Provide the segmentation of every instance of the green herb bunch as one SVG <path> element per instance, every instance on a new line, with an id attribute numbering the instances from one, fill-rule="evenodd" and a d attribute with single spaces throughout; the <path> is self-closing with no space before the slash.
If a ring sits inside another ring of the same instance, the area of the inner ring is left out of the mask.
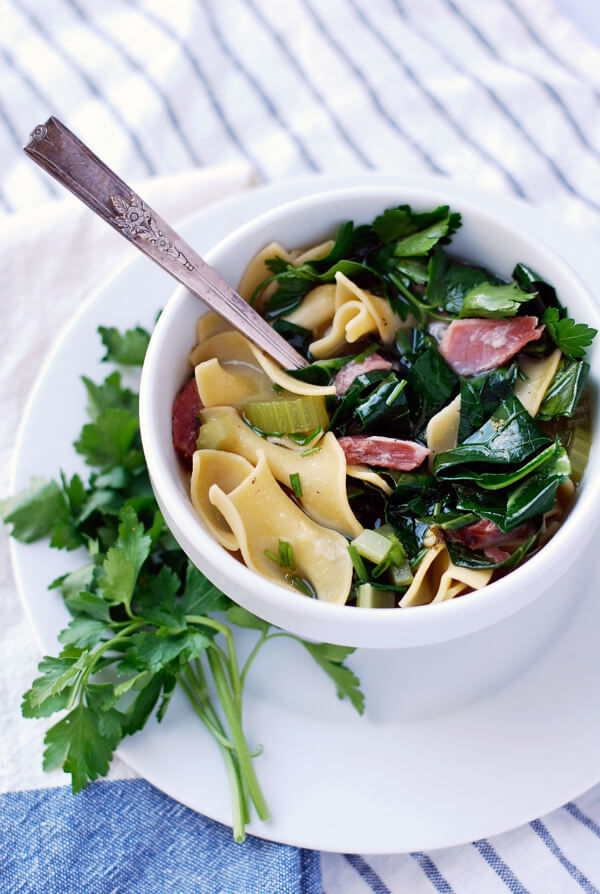
<path id="1" fill-rule="evenodd" d="M 47 717 L 58 712 L 66 712 L 45 734 L 44 769 L 62 768 L 72 776 L 73 793 L 107 772 L 115 749 L 124 737 L 140 731 L 153 713 L 162 721 L 177 684 L 186 694 L 192 707 L 221 750 L 231 789 L 234 839 L 243 841 L 252 803 L 262 821 L 270 816 L 253 764 L 254 756 L 243 732 L 242 709 L 244 683 L 252 663 L 266 641 L 283 636 L 299 642 L 333 681 L 340 698 L 347 697 L 360 714 L 365 704 L 356 676 L 343 663 L 353 649 L 307 642 L 276 629 L 232 602 L 186 558 L 166 526 L 151 489 L 140 440 L 136 393 L 122 385 L 121 372 L 115 369 L 100 385 L 83 376 L 89 418 L 74 446 L 92 470 L 87 485 L 78 474 L 54 480 L 33 479 L 27 490 L 0 502 L 0 514 L 12 527 L 12 536 L 26 544 L 49 536 L 52 548 L 86 552 L 82 566 L 54 581 L 49 588 L 59 590 L 72 617 L 58 638 L 63 648 L 57 657 L 44 657 L 39 665 L 40 674 L 24 697 L 22 710 L 24 717 Z M 121 333 L 114 329 L 99 329 L 106 351 L 103 360 L 130 366 L 141 365 L 150 335 L 140 327 Z M 238 660 L 231 624 L 257 631 L 257 641 L 242 667 Z"/>

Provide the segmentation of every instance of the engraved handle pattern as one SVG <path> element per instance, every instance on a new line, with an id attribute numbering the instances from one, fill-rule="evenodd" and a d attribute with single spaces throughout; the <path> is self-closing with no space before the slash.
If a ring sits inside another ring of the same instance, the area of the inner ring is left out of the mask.
<path id="1" fill-rule="evenodd" d="M 24 150 L 26 154 L 140 250 L 164 269 L 286 369 L 301 368 L 307 363 L 231 286 L 146 203 L 67 128 L 56 117 L 50 117 L 46 123 L 35 127 Z"/>

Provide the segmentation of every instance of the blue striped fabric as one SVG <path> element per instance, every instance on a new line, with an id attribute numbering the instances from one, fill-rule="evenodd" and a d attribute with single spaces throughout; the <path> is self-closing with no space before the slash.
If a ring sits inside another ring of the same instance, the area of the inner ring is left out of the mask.
<path id="1" fill-rule="evenodd" d="M 557 13 L 552 0 L 380 0 L 286 0 L 285 4 L 262 0 L 88 0 L 2 0 L 0 32 L 0 214 L 25 212 L 56 196 L 59 190 L 18 151 L 32 127 L 54 112 L 128 180 L 236 160 L 251 162 L 258 180 L 275 181 L 312 172 L 351 173 L 380 169 L 408 175 L 430 173 L 527 199 L 577 226 L 600 227 L 600 50 Z M 600 790 L 514 832 L 437 852 L 384 857 L 314 853 L 250 838 L 242 848 L 231 843 L 229 830 L 186 809 L 140 780 L 97 783 L 74 799 L 66 788 L 6 792 L 0 796 L 0 892 L 233 892 L 237 894 L 395 892 L 454 894 L 565 894 L 600 891 Z M 577 8 L 597 12 L 594 0 Z"/>

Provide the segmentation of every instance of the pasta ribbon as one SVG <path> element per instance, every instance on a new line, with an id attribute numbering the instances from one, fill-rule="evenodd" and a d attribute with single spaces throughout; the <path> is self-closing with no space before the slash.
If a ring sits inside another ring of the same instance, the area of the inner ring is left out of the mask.
<path id="1" fill-rule="evenodd" d="M 426 443 L 430 451 L 429 460 L 430 471 L 432 469 L 435 455 L 456 447 L 457 443 L 460 420 L 460 393 L 454 400 L 440 410 L 430 419 L 426 429 Z"/>
<path id="2" fill-rule="evenodd" d="M 223 546 L 230 551 L 236 551 L 239 547 L 237 538 L 223 516 L 209 499 L 209 491 L 212 485 L 216 484 L 226 493 L 236 488 L 253 470 L 253 465 L 241 456 L 223 451 L 205 449 L 194 452 L 190 491 L 192 504 L 202 522 L 211 535 Z"/>
<path id="3" fill-rule="evenodd" d="M 253 383 L 257 397 L 263 396 L 268 399 L 273 397 L 273 382 L 289 393 L 305 396 L 330 395 L 335 393 L 335 385 L 319 386 L 301 381 L 284 372 L 277 363 L 269 358 L 240 333 L 234 330 L 228 330 L 214 335 L 196 346 L 190 354 L 190 361 L 194 367 L 215 358 L 230 375 L 238 375 Z M 217 405 L 214 399 L 209 402 L 204 399 L 197 373 L 197 381 L 201 400 L 207 406 Z M 226 388 L 222 388 L 223 394 L 222 404 L 231 404 Z M 218 370 L 209 368 L 208 375 L 215 377 Z M 218 390 L 218 382 L 211 380 L 210 387 Z M 207 373 L 203 371 L 200 376 L 201 380 Z"/>
<path id="4" fill-rule="evenodd" d="M 258 451 L 256 467 L 241 482 L 228 493 L 216 483 L 209 488 L 209 499 L 226 521 L 234 534 L 243 558 L 248 567 L 267 578 L 291 589 L 290 576 L 266 552 L 277 557 L 279 540 L 291 544 L 295 574 L 311 583 L 319 599 L 330 603 L 345 604 L 350 590 L 353 570 L 346 539 L 341 535 L 314 522 L 283 492 L 270 471 L 264 451 Z"/>
<path id="5" fill-rule="evenodd" d="M 276 257 L 280 257 L 289 263 L 292 263 L 292 258 L 288 251 L 276 242 L 271 242 L 256 254 L 247 265 L 238 285 L 237 291 L 246 301 L 250 301 L 255 290 L 261 283 L 272 275 L 265 262 Z M 264 296 L 264 290 L 260 297 L 261 300 Z M 260 300 L 256 305 L 260 308 Z"/>
<path id="6" fill-rule="evenodd" d="M 558 348 L 547 357 L 539 359 L 525 356 L 521 356 L 519 360 L 519 368 L 528 377 L 523 380 L 518 378 L 515 387 L 514 393 L 532 417 L 536 416 L 547 391 L 558 369 L 562 355 L 562 351 Z"/>
<path id="7" fill-rule="evenodd" d="M 312 331 L 315 337 L 333 317 L 335 312 L 336 285 L 332 283 L 326 283 L 315 287 L 307 293 L 299 306 L 285 316 L 286 319 L 296 325 L 301 326 Z"/>
<path id="8" fill-rule="evenodd" d="M 290 475 L 298 474 L 301 484 L 302 494 L 300 501 L 305 511 L 317 522 L 350 537 L 356 537 L 363 529 L 350 508 L 346 488 L 346 458 L 333 433 L 327 433 L 321 440 L 316 451 L 305 455 L 270 442 L 262 438 L 246 425 L 234 408 L 226 406 L 203 409 L 200 414 L 203 424 L 214 418 L 226 417 L 228 421 L 219 448 L 239 454 L 255 465 L 261 452 L 265 457 L 270 469 L 275 478 L 284 485 L 290 487 Z"/>
<path id="9" fill-rule="evenodd" d="M 440 541 L 429 548 L 419 565 L 411 585 L 399 602 L 400 607 L 437 603 L 451 599 L 463 592 L 466 588 L 479 589 L 488 583 L 493 573 L 492 569 L 471 569 L 456 565 L 452 562 L 444 541 Z"/>
<path id="10" fill-rule="evenodd" d="M 372 470 L 368 466 L 361 464 L 347 464 L 346 471 L 348 476 L 365 482 L 377 488 L 388 496 L 392 494 L 393 489 L 382 476 Z"/>
<path id="11" fill-rule="evenodd" d="M 313 356 L 320 358 L 334 355 L 347 343 L 354 343 L 369 333 L 377 332 L 384 343 L 388 344 L 392 342 L 395 332 L 405 324 L 402 320 L 392 309 L 388 300 L 358 286 L 342 273 L 336 273 L 335 309 L 330 329 L 324 336 L 311 344 L 310 349 Z"/>

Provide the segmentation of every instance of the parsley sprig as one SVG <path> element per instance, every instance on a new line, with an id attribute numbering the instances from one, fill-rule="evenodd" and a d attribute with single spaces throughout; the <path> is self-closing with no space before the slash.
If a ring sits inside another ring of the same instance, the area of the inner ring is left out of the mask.
<path id="1" fill-rule="evenodd" d="M 50 587 L 59 590 L 72 617 L 59 637 L 62 648 L 57 657 L 44 656 L 38 667 L 40 673 L 24 696 L 22 710 L 24 717 L 48 717 L 60 711 L 64 715 L 46 732 L 43 765 L 48 770 L 61 767 L 71 775 L 74 793 L 107 772 L 118 742 L 142 729 L 153 713 L 162 721 L 177 684 L 184 690 L 195 713 L 214 738 L 224 760 L 231 788 L 234 838 L 243 841 L 252 803 L 261 820 L 270 816 L 252 761 L 260 751 L 250 749 L 243 730 L 243 688 L 251 665 L 265 642 L 283 635 L 300 643 L 334 682 L 339 698 L 347 697 L 360 714 L 365 704 L 356 676 L 343 663 L 353 649 L 309 642 L 275 629 L 232 602 L 197 570 L 181 551 L 166 526 L 152 492 L 142 452 L 137 415 L 137 394 L 122 386 L 120 372 L 114 371 L 99 385 L 84 377 L 89 418 L 74 446 L 93 470 L 86 484 L 79 475 L 49 481 L 35 477 L 23 492 L 0 502 L 0 516 L 12 526 L 12 536 L 26 544 L 49 536 L 52 548 L 82 551 L 83 566 L 55 580 Z M 149 334 L 138 328 L 121 333 L 114 329 L 100 329 L 107 354 L 103 359 L 132 365 L 141 364 Z M 240 667 L 231 625 L 257 630 L 258 638 L 246 662 Z"/>

